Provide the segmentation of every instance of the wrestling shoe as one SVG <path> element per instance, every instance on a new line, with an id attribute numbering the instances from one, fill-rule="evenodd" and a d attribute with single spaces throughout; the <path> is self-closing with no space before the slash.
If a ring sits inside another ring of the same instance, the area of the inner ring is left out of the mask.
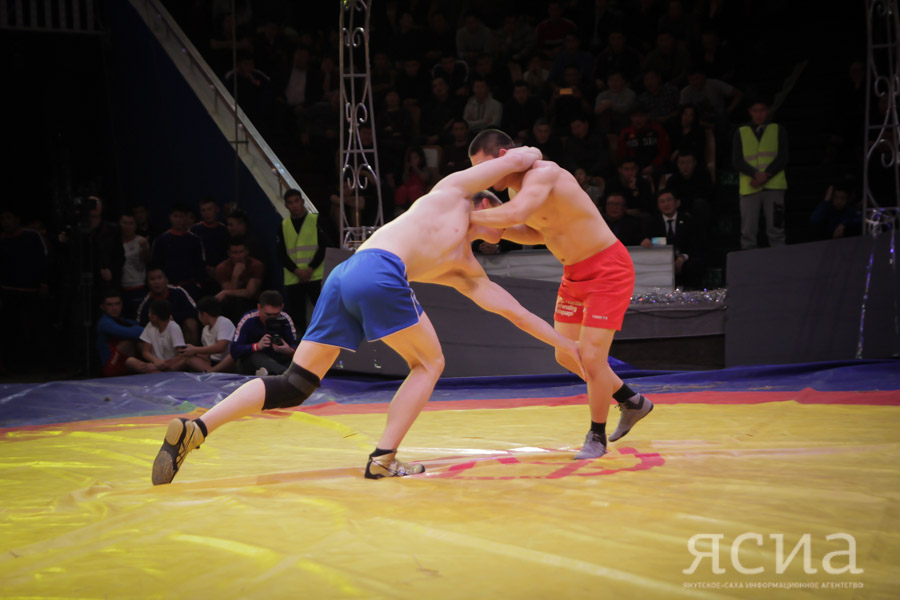
<path id="1" fill-rule="evenodd" d="M 153 485 L 167 484 L 171 482 L 178 471 L 188 453 L 201 445 L 205 437 L 199 426 L 194 422 L 185 418 L 174 418 L 169 424 L 164 441 L 154 461 L 152 475 L 152 481 Z"/>
<path id="2" fill-rule="evenodd" d="M 385 477 L 398 477 L 419 474 L 425 471 L 425 467 L 420 464 L 412 464 L 396 460 L 396 452 L 390 453 L 375 457 L 370 456 L 367 465 L 365 473 L 365 478 L 378 479 Z"/>
<path id="3" fill-rule="evenodd" d="M 644 396 L 640 394 L 640 401 L 634 406 L 624 403 L 619 403 L 618 406 L 621 412 L 620 418 L 616 429 L 609 437 L 609 441 L 615 441 L 625 436 L 639 420 L 643 418 L 653 410 L 654 406 L 652 402 Z"/>
<path id="4" fill-rule="evenodd" d="M 582 450 L 574 456 L 574 460 L 599 458 L 607 453 L 607 449 L 605 441 L 605 436 L 589 431 L 586 437 Z"/>

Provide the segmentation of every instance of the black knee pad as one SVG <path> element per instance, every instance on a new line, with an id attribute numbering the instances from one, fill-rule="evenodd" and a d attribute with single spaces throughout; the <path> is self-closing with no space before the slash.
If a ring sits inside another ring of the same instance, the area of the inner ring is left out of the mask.
<path id="1" fill-rule="evenodd" d="M 290 366 L 282 375 L 265 377 L 261 378 L 265 387 L 266 395 L 263 410 L 293 407 L 302 404 L 321 384 L 319 377 L 307 370 L 292 362 Z"/>

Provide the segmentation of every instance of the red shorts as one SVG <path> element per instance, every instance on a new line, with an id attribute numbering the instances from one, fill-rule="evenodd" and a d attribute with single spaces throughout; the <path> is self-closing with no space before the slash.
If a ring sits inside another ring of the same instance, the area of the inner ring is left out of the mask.
<path id="1" fill-rule="evenodd" d="M 623 319 L 630 302 L 634 287 L 635 276 L 633 264 L 626 248 L 618 241 L 611 246 L 580 262 L 565 266 L 556 304 L 554 320 L 563 323 L 579 323 L 584 326 L 608 329 L 621 330 Z"/>
<path id="2" fill-rule="evenodd" d="M 111 342 L 110 347 L 111 354 L 109 359 L 106 364 L 102 367 L 102 377 L 114 377 L 126 375 L 128 372 L 125 364 L 127 357 L 120 352 L 117 347 L 118 339 L 115 343 Z"/>

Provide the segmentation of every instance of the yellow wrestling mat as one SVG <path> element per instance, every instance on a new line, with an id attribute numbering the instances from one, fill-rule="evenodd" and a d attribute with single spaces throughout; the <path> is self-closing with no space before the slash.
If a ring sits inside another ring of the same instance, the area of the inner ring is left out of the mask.
<path id="1" fill-rule="evenodd" d="M 147 417 L 6 430 L 2 436 L 0 597 L 5 598 L 399 598 L 403 599 L 774 598 L 900 598 L 900 442 L 900 408 L 893 406 L 819 405 L 788 401 L 751 404 L 661 404 L 602 460 L 572 461 L 582 441 L 588 416 L 585 405 L 453 410 L 454 403 L 432 403 L 407 436 L 400 457 L 425 462 L 428 473 L 414 478 L 372 481 L 361 478 L 365 461 L 384 425 L 384 404 L 356 413 L 317 415 L 313 409 L 245 419 L 222 428 L 188 458 L 172 485 L 151 487 L 149 471 L 170 417 Z"/>

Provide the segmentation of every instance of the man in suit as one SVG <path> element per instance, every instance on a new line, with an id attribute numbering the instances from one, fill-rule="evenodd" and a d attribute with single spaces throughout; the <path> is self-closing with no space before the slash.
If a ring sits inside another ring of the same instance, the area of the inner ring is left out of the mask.
<path id="1" fill-rule="evenodd" d="M 697 226 L 689 213 L 679 211 L 680 202 L 669 189 L 657 193 L 657 204 L 659 211 L 651 220 L 647 237 L 641 242 L 642 246 L 649 247 L 653 245 L 651 238 L 666 238 L 666 245 L 674 246 L 676 284 L 688 287 L 699 287 L 705 271 L 705 241 L 702 229 Z"/>

